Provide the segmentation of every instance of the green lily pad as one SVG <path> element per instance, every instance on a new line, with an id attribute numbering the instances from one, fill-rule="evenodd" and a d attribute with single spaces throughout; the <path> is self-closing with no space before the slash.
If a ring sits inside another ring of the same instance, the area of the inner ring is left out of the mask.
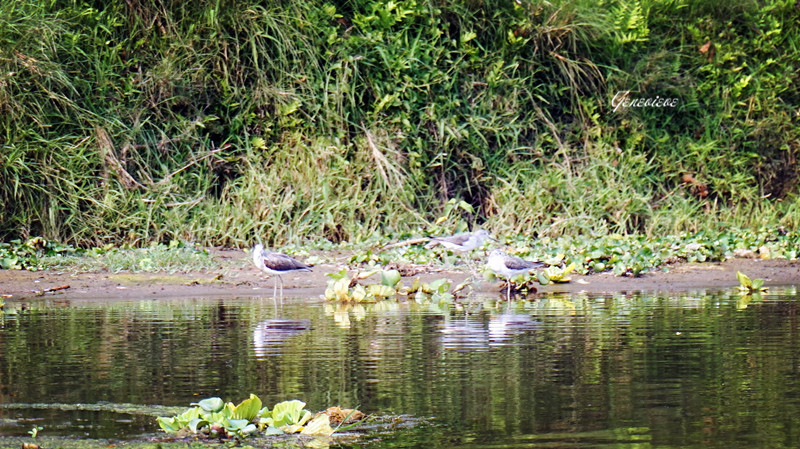
<path id="1" fill-rule="evenodd" d="M 202 400 L 198 403 L 194 403 L 191 405 L 196 405 L 205 411 L 215 413 L 220 411 L 224 408 L 225 404 L 221 398 L 217 397 L 213 397 Z"/>
<path id="2" fill-rule="evenodd" d="M 391 287 L 395 287 L 399 283 L 401 279 L 401 275 L 398 270 L 386 270 L 381 272 L 381 284 L 385 286 Z"/>

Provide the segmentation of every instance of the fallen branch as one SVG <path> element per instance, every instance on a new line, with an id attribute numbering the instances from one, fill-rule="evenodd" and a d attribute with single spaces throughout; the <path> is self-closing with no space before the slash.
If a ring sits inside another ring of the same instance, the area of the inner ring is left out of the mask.
<path id="1" fill-rule="evenodd" d="M 61 285 L 63 286 L 54 287 L 41 290 L 33 290 L 33 291 L 37 296 L 41 296 L 45 294 L 46 293 L 51 292 L 68 289 L 70 288 L 70 285 Z"/>
<path id="2" fill-rule="evenodd" d="M 399 247 L 429 242 L 431 239 L 424 237 L 422 238 L 415 238 L 387 245 L 379 249 L 383 251 Z"/>

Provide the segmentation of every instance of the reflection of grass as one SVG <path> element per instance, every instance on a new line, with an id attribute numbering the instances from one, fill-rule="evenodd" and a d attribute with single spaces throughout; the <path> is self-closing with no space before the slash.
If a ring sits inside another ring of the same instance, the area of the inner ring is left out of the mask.
<path id="1" fill-rule="evenodd" d="M 31 404 L 15 403 L 0 404 L 0 409 L 36 409 L 47 410 L 74 411 L 78 410 L 96 412 L 109 412 L 125 414 L 145 415 L 155 417 L 167 414 L 177 413 L 183 410 L 185 407 L 154 405 L 146 405 L 126 403 L 122 403 L 101 402 L 99 403 L 80 403 L 76 404 L 58 403 L 35 403 Z"/>

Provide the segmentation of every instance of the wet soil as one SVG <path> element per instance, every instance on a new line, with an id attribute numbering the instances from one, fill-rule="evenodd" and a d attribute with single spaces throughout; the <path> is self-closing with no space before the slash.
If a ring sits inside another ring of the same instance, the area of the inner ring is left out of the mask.
<path id="1" fill-rule="evenodd" d="M 213 250 L 212 254 L 218 267 L 212 270 L 173 273 L 91 272 L 0 270 L 0 295 L 7 300 L 28 299 L 43 297 L 70 299 L 136 299 L 182 297 L 235 297 L 272 296 L 275 279 L 267 277 L 252 266 L 247 256 L 241 251 Z M 614 276 L 610 273 L 584 275 L 572 275 L 569 283 L 539 287 L 539 293 L 556 292 L 613 293 L 618 292 L 675 292 L 700 289 L 719 290 L 737 286 L 736 271 L 742 271 L 752 278 L 763 278 L 768 286 L 800 284 L 800 261 L 748 259 L 730 259 L 724 262 L 695 264 L 681 263 L 668 266 L 662 270 L 645 273 L 637 277 Z M 323 295 L 329 279 L 326 274 L 336 272 L 346 267 L 347 254 L 329 255 L 325 258 L 334 262 L 315 266 L 312 272 L 294 272 L 283 275 L 285 297 L 311 297 Z M 409 285 L 415 275 L 426 281 L 445 277 L 457 284 L 470 277 L 471 273 L 463 265 L 444 269 L 440 267 L 407 266 L 398 267 Z M 478 274 L 472 291 L 493 295 L 500 291 L 501 283 L 486 281 Z"/>

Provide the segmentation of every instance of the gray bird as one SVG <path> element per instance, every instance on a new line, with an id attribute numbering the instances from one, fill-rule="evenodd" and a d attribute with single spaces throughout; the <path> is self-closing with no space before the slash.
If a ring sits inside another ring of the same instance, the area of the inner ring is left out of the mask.
<path id="1" fill-rule="evenodd" d="M 482 229 L 473 233 L 462 233 L 446 237 L 432 237 L 433 242 L 439 243 L 446 248 L 454 251 L 463 252 L 470 251 L 479 247 L 483 244 L 486 239 L 493 239 L 493 238 L 488 231 Z"/>
<path id="2" fill-rule="evenodd" d="M 495 249 L 490 253 L 486 263 L 486 267 L 507 280 L 508 285 L 507 298 L 510 298 L 511 278 L 517 275 L 527 273 L 534 269 L 542 268 L 546 265 L 541 262 L 533 262 L 522 259 L 518 257 L 508 255 L 499 249 Z"/>
<path id="3" fill-rule="evenodd" d="M 283 283 L 281 274 L 293 271 L 311 271 L 311 266 L 305 264 L 285 254 L 269 251 L 264 249 L 263 245 L 259 243 L 253 248 L 252 257 L 254 265 L 262 271 L 270 275 L 276 275 L 280 281 L 281 285 L 281 296 L 283 291 Z M 273 295 L 274 297 L 277 290 L 277 281 L 275 281 Z"/>

